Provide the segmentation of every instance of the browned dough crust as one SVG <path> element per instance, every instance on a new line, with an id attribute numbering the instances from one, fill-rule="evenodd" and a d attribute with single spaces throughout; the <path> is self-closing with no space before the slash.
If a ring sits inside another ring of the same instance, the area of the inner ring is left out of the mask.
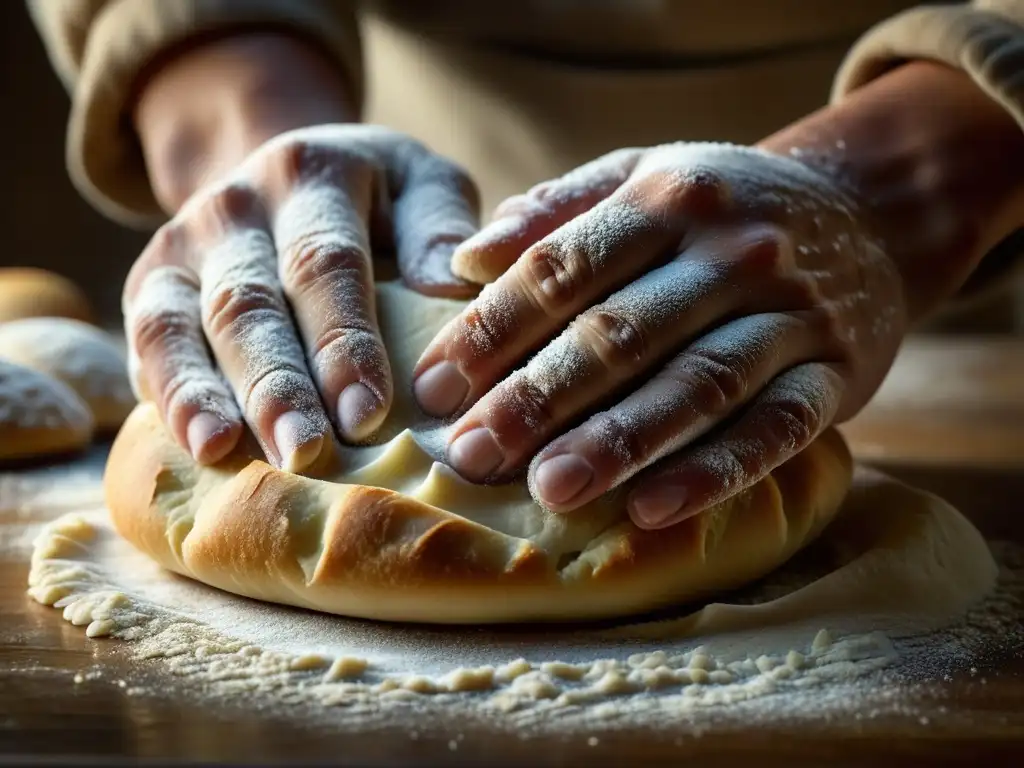
<path id="1" fill-rule="evenodd" d="M 125 538 L 166 568 L 218 588 L 254 598 L 369 619 L 448 623 L 577 620 L 620 616 L 705 598 L 768 574 L 816 536 L 834 516 L 849 486 L 853 465 L 844 440 L 833 429 L 759 483 L 706 512 L 659 532 L 640 531 L 623 512 L 578 552 L 560 551 L 548 541 L 546 549 L 530 538 L 514 536 L 399 493 L 374 487 L 335 483 L 274 470 L 248 445 L 214 468 L 199 467 L 169 436 L 152 404 L 142 404 L 132 413 L 112 447 L 105 479 L 106 498 L 116 527 Z M 551 514 L 537 507 L 536 516 Z"/>

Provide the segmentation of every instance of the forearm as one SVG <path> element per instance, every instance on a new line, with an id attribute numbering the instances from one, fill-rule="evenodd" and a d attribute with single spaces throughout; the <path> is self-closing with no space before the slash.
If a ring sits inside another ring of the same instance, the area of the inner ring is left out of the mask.
<path id="1" fill-rule="evenodd" d="M 902 274 L 910 320 L 919 319 L 952 295 L 966 282 L 985 254 L 1024 222 L 1024 133 L 1007 112 L 985 94 L 965 74 L 939 64 L 918 61 L 901 67 L 861 88 L 836 105 L 828 107 L 764 140 L 760 146 L 774 152 L 793 155 L 840 181 L 856 198 Z"/>
<path id="2" fill-rule="evenodd" d="M 140 85 L 134 111 L 134 120 L 155 195 L 167 213 L 173 213 L 199 187 L 223 175 L 268 139 L 285 131 L 317 124 L 353 121 L 358 117 L 343 76 L 315 46 L 299 38 L 283 34 L 250 33 L 203 42 L 185 50 L 178 51 L 153 67 Z"/>

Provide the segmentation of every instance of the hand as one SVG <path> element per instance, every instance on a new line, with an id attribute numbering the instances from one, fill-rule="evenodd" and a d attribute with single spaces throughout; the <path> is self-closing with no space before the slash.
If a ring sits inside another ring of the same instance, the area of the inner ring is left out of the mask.
<path id="1" fill-rule="evenodd" d="M 470 481 L 492 481 L 508 477 L 532 458 L 529 482 L 540 502 L 556 511 L 569 511 L 632 479 L 627 508 L 636 523 L 649 529 L 672 524 L 748 486 L 804 447 L 829 424 L 854 414 L 875 391 L 888 369 L 905 331 L 905 304 L 899 272 L 868 227 L 861 208 L 829 179 L 796 160 L 755 149 L 706 144 L 674 144 L 612 153 L 499 206 L 493 223 L 461 246 L 453 257 L 458 273 L 482 279 L 499 275 L 430 345 L 416 367 L 414 392 L 422 408 L 438 417 L 465 412 L 455 425 L 448 446 L 448 461 Z"/>
<path id="2" fill-rule="evenodd" d="M 385 129 L 358 125 L 324 125 L 290 131 L 266 141 L 230 172 L 198 189 L 156 235 L 131 269 L 123 296 L 133 376 L 139 396 L 156 402 L 176 439 L 204 464 L 222 458 L 238 441 L 244 417 L 272 463 L 295 472 L 310 464 L 330 440 L 331 422 L 344 439 L 363 440 L 381 424 L 392 402 L 391 373 L 375 315 L 371 251 L 395 249 L 400 274 L 412 288 L 434 295 L 467 296 L 476 290 L 452 276 L 448 266 L 454 246 L 476 230 L 476 191 L 462 171 L 407 137 Z"/>

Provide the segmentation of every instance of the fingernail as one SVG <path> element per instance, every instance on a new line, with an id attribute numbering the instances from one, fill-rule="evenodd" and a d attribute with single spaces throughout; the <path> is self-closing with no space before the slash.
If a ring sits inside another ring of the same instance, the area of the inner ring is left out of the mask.
<path id="1" fill-rule="evenodd" d="M 484 481 L 504 462 L 503 452 L 491 432 L 487 428 L 479 427 L 460 435 L 448 448 L 448 460 L 459 473 L 471 481 Z"/>
<path id="2" fill-rule="evenodd" d="M 414 394 L 421 408 L 430 415 L 440 417 L 452 415 L 464 401 L 469 390 L 469 383 L 454 363 L 443 361 L 430 368 L 418 377 L 414 384 Z"/>
<path id="3" fill-rule="evenodd" d="M 287 472 L 298 472 L 310 465 L 318 456 L 323 444 L 324 434 L 311 419 L 297 411 L 288 411 L 278 417 L 273 426 L 274 439 L 280 459 L 280 468 Z"/>
<path id="4" fill-rule="evenodd" d="M 337 409 L 339 425 L 342 435 L 345 439 L 354 442 L 364 440 L 376 431 L 384 420 L 386 413 L 380 400 L 366 385 L 360 382 L 355 382 L 346 387 L 339 396 Z"/>
<path id="5" fill-rule="evenodd" d="M 557 505 L 565 504 L 576 497 L 589 486 L 594 476 L 594 472 L 589 462 L 578 456 L 571 454 L 566 454 L 547 459 L 536 468 L 534 480 L 538 495 L 545 501 Z"/>
<path id="6" fill-rule="evenodd" d="M 231 432 L 231 424 L 218 415 L 202 410 L 191 418 L 187 426 L 187 440 L 190 452 L 195 460 L 204 463 L 212 463 L 218 461 L 228 453 L 232 446 L 230 442 L 225 442 L 220 439 Z"/>
<path id="7" fill-rule="evenodd" d="M 631 503 L 632 511 L 644 524 L 652 526 L 660 525 L 677 514 L 682 510 L 687 498 L 687 491 L 683 486 L 663 485 L 656 485 L 633 496 Z"/>

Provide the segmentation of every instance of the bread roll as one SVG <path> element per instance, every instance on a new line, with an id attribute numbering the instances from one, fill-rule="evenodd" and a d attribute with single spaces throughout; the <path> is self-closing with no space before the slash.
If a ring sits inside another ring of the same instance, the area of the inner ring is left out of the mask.
<path id="1" fill-rule="evenodd" d="M 121 425 L 134 406 L 136 401 L 129 382 L 125 357 L 120 348 L 108 334 L 83 322 L 64 318 L 31 318 L 0 324 L 0 357 L 56 378 L 75 391 L 92 412 L 97 431 L 111 434 Z"/>
<path id="2" fill-rule="evenodd" d="M 73 391 L 61 382 L 30 369 L 0 359 L 0 461 L 12 461 L 77 451 L 90 443 L 93 431 L 93 420 L 88 408 Z"/>
<path id="3" fill-rule="evenodd" d="M 0 268 L 0 323 L 30 317 L 64 317 L 91 323 L 95 321 L 95 313 L 83 292 L 68 279 L 52 272 L 29 267 Z"/>

